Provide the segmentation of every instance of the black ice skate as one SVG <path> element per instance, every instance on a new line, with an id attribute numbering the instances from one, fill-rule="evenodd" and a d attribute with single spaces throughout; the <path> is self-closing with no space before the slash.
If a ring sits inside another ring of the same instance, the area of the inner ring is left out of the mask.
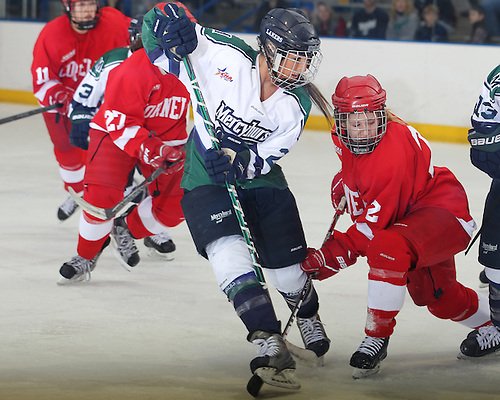
<path id="1" fill-rule="evenodd" d="M 481 357 L 495 353 L 496 357 L 500 355 L 500 332 L 498 328 L 492 325 L 487 325 L 480 328 L 469 333 L 464 341 L 461 343 L 460 348 L 461 353 L 459 354 L 458 358 L 476 358 Z"/>
<path id="2" fill-rule="evenodd" d="M 109 237 L 104 244 L 101 250 L 92 260 L 88 260 L 78 255 L 74 257 L 69 261 L 63 264 L 60 269 L 60 273 L 61 277 L 57 283 L 59 285 L 63 285 L 75 283 L 84 281 L 86 282 L 90 281 L 91 277 L 91 271 L 93 271 L 96 265 L 98 259 L 102 253 L 103 249 L 107 247 L 110 242 Z"/>
<path id="3" fill-rule="evenodd" d="M 295 376 L 295 362 L 287 348 L 283 338 L 280 334 L 272 334 L 262 331 L 255 331 L 249 336 L 248 340 L 253 343 L 260 346 L 258 352 L 258 356 L 251 361 L 250 366 L 252 373 L 261 378 L 263 382 L 273 386 L 291 389 L 300 389 L 300 383 Z"/>
<path id="4" fill-rule="evenodd" d="M 357 379 L 373 375 L 380 370 L 380 362 L 386 358 L 389 339 L 389 337 L 385 338 L 377 338 L 369 336 L 366 336 L 355 353 L 352 356 L 350 360 L 350 365 L 354 367 L 353 378 Z"/>
<path id="5" fill-rule="evenodd" d="M 162 233 L 149 237 L 144 238 L 144 244 L 148 249 L 148 255 L 152 257 L 165 259 L 169 261 L 173 260 L 173 252 L 177 249 L 172 239 L 170 234 L 167 232 L 162 232 Z"/>
<path id="6" fill-rule="evenodd" d="M 124 215 L 115 219 L 111 234 L 113 251 L 116 257 L 125 268 L 129 271 L 129 267 L 134 267 L 140 262 L 139 252 L 135 244 L 134 239 L 129 230 L 126 224 Z"/>
<path id="7" fill-rule="evenodd" d="M 75 212 L 78 207 L 78 205 L 75 201 L 70 195 L 65 201 L 58 209 L 57 216 L 60 221 L 64 221 L 70 217 Z"/>
<path id="8" fill-rule="evenodd" d="M 297 317 L 297 323 L 305 348 L 313 352 L 316 357 L 312 366 L 322 366 L 324 363 L 324 355 L 329 350 L 330 344 L 330 340 L 327 336 L 323 325 L 318 314 L 317 314 L 309 318 L 303 318 Z M 294 352 L 292 348 L 290 348 L 291 353 L 298 362 L 302 362 L 304 364 L 309 364 L 308 360 L 304 359 L 300 357 L 303 352 L 299 353 Z"/>

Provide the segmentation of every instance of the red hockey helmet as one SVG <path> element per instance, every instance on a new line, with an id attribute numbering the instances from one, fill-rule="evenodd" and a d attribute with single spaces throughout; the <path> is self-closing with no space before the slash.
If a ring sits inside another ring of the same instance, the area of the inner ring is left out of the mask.
<path id="1" fill-rule="evenodd" d="M 100 16 L 99 0 L 61 0 L 64 6 L 65 12 L 74 26 L 80 30 L 88 30 L 92 29 L 96 26 Z M 89 14 L 93 14 L 92 18 L 88 18 Z M 82 4 L 75 5 L 80 2 Z"/>
<path id="2" fill-rule="evenodd" d="M 372 152 L 381 140 L 386 131 L 387 125 L 387 114 L 385 110 L 386 93 L 377 80 L 371 75 L 364 76 L 344 77 L 339 82 L 332 97 L 332 101 L 334 108 L 334 116 L 336 128 L 336 133 L 339 138 L 352 153 L 357 154 L 366 154 Z"/>

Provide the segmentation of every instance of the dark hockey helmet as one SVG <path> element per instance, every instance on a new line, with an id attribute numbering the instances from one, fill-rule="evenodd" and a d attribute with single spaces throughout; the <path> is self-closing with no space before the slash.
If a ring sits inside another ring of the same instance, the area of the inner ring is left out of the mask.
<path id="1" fill-rule="evenodd" d="M 269 11 L 261 22 L 259 34 L 257 38 L 260 50 L 265 56 L 272 83 L 286 90 L 291 90 L 309 83 L 314 79 L 322 59 L 320 48 L 320 40 L 313 26 L 301 10 L 292 8 L 290 9 L 276 8 Z"/>
<path id="2" fill-rule="evenodd" d="M 64 6 L 65 12 L 68 16 L 71 22 L 76 25 L 79 30 L 88 30 L 92 29 L 96 26 L 98 21 L 100 17 L 100 13 L 99 0 L 61 0 Z M 92 19 L 86 20 L 83 12 L 83 8 L 87 8 L 95 7 L 95 11 L 94 15 Z M 75 3 L 84 3 L 77 7 L 75 8 Z M 82 10 L 79 8 L 82 7 Z"/>
<path id="3" fill-rule="evenodd" d="M 141 38 L 142 34 L 142 28 L 144 15 L 142 14 L 138 14 L 140 15 L 135 16 L 131 21 L 128 29 L 130 42 L 132 43 L 136 41 Z"/>
<path id="4" fill-rule="evenodd" d="M 387 113 L 385 109 L 386 93 L 376 78 L 369 74 L 365 76 L 343 77 L 339 82 L 332 97 L 332 102 L 334 107 L 335 133 L 348 149 L 356 155 L 365 154 L 372 152 L 381 140 L 387 129 Z"/>

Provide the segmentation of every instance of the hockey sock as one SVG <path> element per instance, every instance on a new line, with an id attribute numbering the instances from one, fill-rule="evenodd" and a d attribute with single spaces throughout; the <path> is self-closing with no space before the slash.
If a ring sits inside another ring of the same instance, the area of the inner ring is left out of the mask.
<path id="1" fill-rule="evenodd" d="M 317 293 L 311 281 L 311 283 L 307 291 L 304 296 L 302 304 L 297 314 L 297 317 L 302 318 L 309 318 L 317 314 L 319 307 L 319 301 Z M 300 295 L 291 295 L 280 292 L 284 298 L 287 304 L 292 312 L 299 299 Z"/>
<path id="2" fill-rule="evenodd" d="M 254 272 L 252 272 L 239 277 L 229 284 L 224 291 L 229 299 L 232 303 L 236 312 L 250 333 L 259 330 L 271 333 L 280 333 L 281 329 L 280 324 L 276 317 L 272 304 L 269 297 L 258 280 Z"/>
<path id="3" fill-rule="evenodd" d="M 491 320 L 493 324 L 498 328 L 500 328 L 500 284 L 494 283 L 490 281 L 489 288 L 489 303 Z"/>

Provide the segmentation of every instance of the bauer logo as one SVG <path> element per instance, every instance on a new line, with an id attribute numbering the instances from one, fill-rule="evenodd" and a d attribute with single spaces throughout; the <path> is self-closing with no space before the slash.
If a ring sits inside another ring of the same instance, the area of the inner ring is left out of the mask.
<path id="1" fill-rule="evenodd" d="M 267 35 L 280 43 L 281 43 L 283 42 L 283 38 L 268 28 L 267 30 L 266 28 L 266 33 Z"/>
<path id="2" fill-rule="evenodd" d="M 469 139 L 472 146 L 482 146 L 500 143 L 500 134 L 493 137 L 489 137 L 473 138 Z"/>
<path id="3" fill-rule="evenodd" d="M 230 209 L 226 211 L 222 211 L 216 214 L 212 214 L 211 217 L 211 221 L 215 221 L 217 224 L 222 222 L 224 218 L 228 217 L 228 216 L 232 215 L 232 210 Z"/>
<path id="4" fill-rule="evenodd" d="M 498 245 L 494 245 L 486 243 L 482 243 L 483 253 L 485 254 L 489 252 L 496 252 L 498 247 Z"/>

